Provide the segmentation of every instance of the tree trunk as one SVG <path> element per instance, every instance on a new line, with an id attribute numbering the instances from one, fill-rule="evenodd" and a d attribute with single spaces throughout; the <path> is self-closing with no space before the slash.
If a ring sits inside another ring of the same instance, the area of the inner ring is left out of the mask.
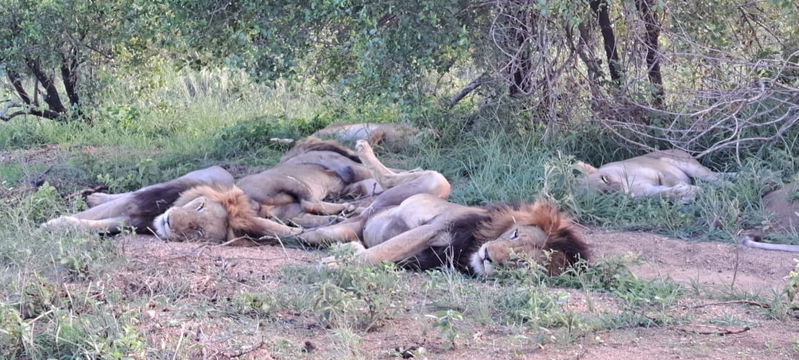
<path id="1" fill-rule="evenodd" d="M 532 80 L 530 76 L 530 72 L 532 68 L 532 63 L 529 46 L 529 38 L 532 33 L 533 21 L 534 23 L 533 15 L 527 0 L 513 1 L 514 6 L 520 9 L 515 14 L 516 19 L 515 40 L 519 56 L 512 61 L 509 93 L 511 96 L 519 94 L 529 94 L 532 89 Z"/>
<path id="2" fill-rule="evenodd" d="M 608 66 L 612 81 L 618 86 L 621 82 L 621 72 L 615 37 L 611 22 L 609 18 L 608 4 L 606 0 L 591 0 L 590 5 L 597 17 L 600 29 L 603 39 L 604 48 L 608 62 Z"/>
<path id="3" fill-rule="evenodd" d="M 77 108 L 79 104 L 79 97 L 77 93 L 77 76 L 78 64 L 76 59 L 72 56 L 66 57 L 62 55 L 62 59 L 60 68 L 62 79 L 70 104 L 73 108 Z"/>
<path id="4" fill-rule="evenodd" d="M 44 88 L 45 92 L 44 100 L 47 104 L 50 111 L 61 114 L 65 113 L 66 109 L 63 104 L 58 93 L 53 77 L 48 75 L 42 70 L 38 61 L 28 59 L 26 63 L 28 67 Z"/>
<path id="5" fill-rule="evenodd" d="M 656 12 L 653 8 L 654 0 L 635 0 L 636 6 L 645 24 L 646 35 L 645 38 L 647 51 L 646 56 L 646 61 L 648 68 L 648 77 L 653 88 L 652 92 L 653 100 L 653 104 L 657 107 L 662 107 L 664 99 L 664 92 L 661 72 L 660 68 L 659 49 L 658 39 L 659 37 L 660 25 L 656 16 Z"/>

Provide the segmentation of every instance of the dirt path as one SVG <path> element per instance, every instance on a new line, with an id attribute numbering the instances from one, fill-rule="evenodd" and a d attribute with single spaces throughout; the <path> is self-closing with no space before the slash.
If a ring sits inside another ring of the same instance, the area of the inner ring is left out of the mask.
<path id="1" fill-rule="evenodd" d="M 541 346 L 515 342 L 520 334 L 492 327 L 469 329 L 459 347 L 453 350 L 444 350 L 427 320 L 417 314 L 404 314 L 375 330 L 362 335 L 362 348 L 369 358 L 391 358 L 391 349 L 422 345 L 429 350 L 428 359 L 644 359 L 794 359 L 798 357 L 799 323 L 795 318 L 773 319 L 763 309 L 743 304 L 725 304 L 720 300 L 697 295 L 681 299 L 673 317 L 691 317 L 689 323 L 651 328 L 629 328 L 592 332 L 567 343 L 551 342 Z M 316 264 L 325 252 L 269 246 L 243 248 L 162 242 L 150 236 L 121 237 L 119 243 L 127 259 L 127 265 L 113 276 L 117 286 L 137 294 L 157 288 L 175 288 L 176 297 L 199 297 L 206 301 L 213 301 L 242 289 L 269 289 L 279 283 L 280 267 L 292 264 Z M 692 243 L 645 233 L 587 230 L 584 235 L 594 246 L 597 257 L 608 257 L 633 253 L 642 261 L 632 269 L 638 276 L 648 278 L 669 278 L 686 285 L 720 290 L 728 289 L 734 275 L 737 290 L 768 296 L 784 287 L 786 274 L 793 269 L 796 255 L 752 249 L 740 249 L 736 276 L 736 246 L 720 243 Z M 160 305 L 155 301 L 141 308 L 150 322 L 143 322 L 143 330 L 151 340 L 168 337 L 177 338 L 182 333 L 196 334 L 195 346 L 211 358 L 234 358 L 236 354 L 247 352 L 242 358 L 258 359 L 279 358 L 280 349 L 260 339 L 291 337 L 300 346 L 311 346 L 315 350 L 304 358 L 315 358 L 320 354 L 335 353 L 337 345 L 331 330 L 319 328 L 305 319 L 290 316 L 283 320 L 283 325 L 267 324 L 257 331 L 244 331 L 232 339 L 229 334 L 232 326 L 239 326 L 235 319 L 219 315 L 210 324 L 206 318 L 191 319 L 175 306 Z M 611 309 L 616 306 L 612 297 L 598 294 L 591 299 L 595 307 Z M 585 293 L 570 290 L 569 306 L 585 310 Z M 169 326 L 177 318 L 183 319 L 180 326 Z M 722 336 L 716 333 L 724 331 L 741 332 Z M 712 306 L 696 306 L 709 303 L 720 303 Z M 175 286 L 176 279 L 183 287 Z M 218 340 L 225 333 L 225 341 Z"/>
<path id="2" fill-rule="evenodd" d="M 732 244 L 713 242 L 688 242 L 648 233 L 626 232 L 611 232 L 596 230 L 589 230 L 585 234 L 599 256 L 613 256 L 630 252 L 638 254 L 643 263 L 632 268 L 637 275 L 648 278 L 669 278 L 682 283 L 697 282 L 704 285 L 729 286 L 735 276 L 735 286 L 742 290 L 755 292 L 782 289 L 785 283 L 784 278 L 796 265 L 793 259 L 799 259 L 799 254 L 761 250 L 742 247 L 738 249 Z M 736 276 L 736 251 L 738 260 Z"/>

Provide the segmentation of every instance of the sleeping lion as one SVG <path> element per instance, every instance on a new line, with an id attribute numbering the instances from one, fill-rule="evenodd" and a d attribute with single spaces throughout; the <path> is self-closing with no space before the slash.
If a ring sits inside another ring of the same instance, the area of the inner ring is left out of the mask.
<path id="1" fill-rule="evenodd" d="M 799 195 L 799 183 L 788 183 L 781 188 L 765 195 L 762 200 L 765 210 L 773 216 L 767 227 L 759 229 L 753 229 L 741 232 L 739 240 L 741 244 L 749 247 L 770 250 L 799 253 L 799 245 L 777 244 L 762 242 L 764 235 L 769 234 L 778 234 L 787 235 L 796 234 L 799 229 Z"/>
<path id="2" fill-rule="evenodd" d="M 124 228 L 133 227 L 140 230 L 150 229 L 166 240 L 181 241 L 189 240 L 198 241 L 221 242 L 242 236 L 289 235 L 297 233 L 301 230 L 266 219 L 270 215 L 285 220 L 291 220 L 303 226 L 326 225 L 337 218 L 325 216 L 353 208 L 347 204 L 337 204 L 323 201 L 328 198 L 337 198 L 345 194 L 358 194 L 379 191 L 366 168 L 359 163 L 360 159 L 352 151 L 332 142 L 310 138 L 299 143 L 283 157 L 278 165 L 263 172 L 242 178 L 234 186 L 233 177 L 219 166 L 192 172 L 172 181 L 143 188 L 134 192 L 119 194 L 93 194 L 88 200 L 92 208 L 70 216 L 63 216 L 45 223 L 45 227 L 72 225 L 98 232 L 115 233 Z"/>
<path id="3" fill-rule="evenodd" d="M 418 144 L 423 136 L 434 134 L 432 130 L 422 130 L 406 125 L 398 123 L 333 123 L 315 132 L 312 136 L 324 139 L 329 139 L 346 143 L 355 142 L 358 140 L 366 140 L 371 144 L 377 146 L 381 146 L 390 151 L 396 152 L 405 150 Z M 273 138 L 272 141 L 289 144 L 294 142 L 294 139 Z"/>
<path id="4" fill-rule="evenodd" d="M 612 162 L 597 168 L 583 162 L 577 162 L 576 167 L 588 176 L 583 179 L 583 184 L 587 189 L 605 192 L 620 192 L 634 196 L 662 196 L 666 198 L 684 203 L 692 202 L 700 191 L 699 187 L 693 184 L 693 180 L 697 179 L 710 182 L 715 182 L 732 174 L 715 173 L 702 165 L 688 153 L 678 150 L 667 150 L 654 152 L 622 161 Z"/>
<path id="5" fill-rule="evenodd" d="M 578 235 L 568 218 L 551 204 L 540 202 L 513 206 L 469 207 L 445 201 L 450 191 L 450 185 L 440 173 L 433 171 L 393 172 L 381 164 L 366 141 L 360 140 L 356 146 L 360 158 L 384 190 L 366 211 L 359 216 L 338 224 L 306 231 L 295 237 L 309 244 L 349 243 L 356 251 L 356 259 L 368 265 L 386 261 L 396 262 L 405 267 L 421 270 L 450 265 L 465 273 L 483 275 L 493 274 L 496 266 L 509 262 L 519 256 L 531 258 L 546 265 L 550 272 L 558 272 L 568 265 L 589 257 L 589 247 Z"/>

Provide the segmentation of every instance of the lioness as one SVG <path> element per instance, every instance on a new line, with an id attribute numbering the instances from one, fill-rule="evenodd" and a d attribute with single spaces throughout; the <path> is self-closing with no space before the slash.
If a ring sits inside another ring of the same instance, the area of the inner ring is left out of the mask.
<path id="1" fill-rule="evenodd" d="M 315 132 L 312 136 L 324 139 L 330 139 L 341 142 L 354 142 L 358 140 L 365 140 L 374 145 L 380 145 L 391 151 L 400 151 L 416 144 L 419 136 L 424 132 L 412 127 L 403 124 L 393 123 L 333 123 Z M 284 139 L 274 138 L 273 141 L 284 143 L 294 143 L 293 139 Z"/>
<path id="2" fill-rule="evenodd" d="M 568 219 L 551 205 L 543 202 L 513 206 L 504 205 L 485 208 L 464 206 L 446 201 L 450 191 L 450 185 L 442 175 L 434 171 L 394 172 L 381 164 L 366 141 L 360 140 L 356 146 L 360 158 L 385 190 L 362 215 L 339 224 L 305 231 L 296 237 L 302 241 L 313 244 L 346 242 L 356 249 L 356 258 L 366 264 L 390 261 L 415 269 L 427 269 L 450 264 L 462 272 L 474 274 L 492 274 L 496 265 L 508 262 L 517 254 L 529 256 L 537 261 L 546 262 L 550 271 L 557 272 L 567 265 L 589 257 L 588 245 L 582 241 Z"/>
<path id="3" fill-rule="evenodd" d="M 605 192 L 620 192 L 634 196 L 652 196 L 657 195 L 685 203 L 692 202 L 696 197 L 700 189 L 692 183 L 692 179 L 697 179 L 714 182 L 720 180 L 724 174 L 716 173 L 705 167 L 687 153 L 679 150 L 667 150 L 654 152 L 622 161 L 608 163 L 598 169 L 581 161 L 576 163 L 576 167 L 587 175 L 583 181 L 584 186 L 589 189 Z"/>
<path id="4" fill-rule="evenodd" d="M 799 187 L 795 182 L 784 186 L 780 189 L 770 192 L 763 197 L 763 204 L 767 212 L 773 215 L 773 220 L 768 228 L 755 230 L 746 231 L 741 234 L 741 244 L 750 247 L 768 250 L 772 250 L 792 252 L 799 252 L 799 246 L 795 245 L 762 243 L 762 238 L 765 232 L 788 234 L 799 230 L 799 199 L 796 194 L 799 194 Z"/>

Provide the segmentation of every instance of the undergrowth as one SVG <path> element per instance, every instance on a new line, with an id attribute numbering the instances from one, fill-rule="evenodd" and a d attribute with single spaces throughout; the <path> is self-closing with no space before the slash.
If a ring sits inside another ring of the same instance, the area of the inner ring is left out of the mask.
<path id="1" fill-rule="evenodd" d="M 327 87 L 307 85 L 309 89 L 267 88 L 250 82 L 240 74 L 224 72 L 165 74 L 158 90 L 145 94 L 127 91 L 123 83 L 110 93 L 107 101 L 91 113 L 94 124 L 64 123 L 21 117 L 0 125 L 0 152 L 10 157 L 0 157 L 0 266 L 0 356 L 6 358 L 146 358 L 148 345 L 136 325 L 142 321 L 140 313 L 112 301 L 119 294 L 107 289 L 75 293 L 69 289 L 73 283 L 89 288 L 108 274 L 108 270 L 123 261 L 109 239 L 79 232 L 51 233 L 38 230 L 38 225 L 50 218 L 82 209 L 81 200 L 64 200 L 64 196 L 86 186 L 107 185 L 112 192 L 128 191 L 176 177 L 202 167 L 221 165 L 238 177 L 276 163 L 287 148 L 271 138 L 301 138 L 332 122 L 404 122 L 435 129 L 435 134 L 413 150 L 400 154 L 378 153 L 392 167 L 433 169 L 441 172 L 453 183 L 452 201 L 472 205 L 545 199 L 555 202 L 583 224 L 607 228 L 652 231 L 688 239 L 732 241 L 736 231 L 768 223 L 769 218 L 762 210 L 761 196 L 785 182 L 798 171 L 797 148 L 791 140 L 747 154 L 739 164 L 721 155 L 704 160 L 716 170 L 738 172 L 737 179 L 719 184 L 700 184 L 703 190 L 698 200 L 688 206 L 657 198 L 641 199 L 619 195 L 599 195 L 583 191 L 574 162 L 580 160 L 596 165 L 641 154 L 590 125 L 576 125 L 543 142 L 543 126 L 520 128 L 483 127 L 467 130 L 463 122 L 474 109 L 407 109 L 387 103 L 351 104 Z M 342 358 L 370 357 L 360 351 L 362 336 L 409 308 L 417 312 L 445 347 L 457 348 L 473 323 L 521 330 L 525 337 L 508 339 L 509 343 L 531 345 L 572 341 L 597 329 L 662 326 L 682 321 L 666 312 L 687 290 L 669 280 L 648 280 L 635 277 L 628 269 L 630 259 L 614 259 L 552 278 L 535 266 L 512 268 L 482 282 L 451 271 L 426 272 L 416 284 L 392 265 L 364 268 L 341 260 L 339 268 L 287 267 L 280 273 L 280 291 L 242 290 L 210 307 L 227 315 L 281 324 L 286 313 L 297 314 L 306 321 L 333 329 L 337 355 Z M 576 290 L 584 291 L 590 308 L 592 296 L 609 296 L 620 305 L 617 313 L 590 309 L 591 317 L 576 312 L 566 306 Z M 785 318 L 785 299 L 795 299 L 795 289 L 758 301 L 772 304 L 768 316 Z M 268 346 L 291 357 L 304 352 L 294 344 L 275 341 Z M 57 157 L 29 155 L 41 147 L 56 144 Z M 756 298 L 750 294 L 716 294 L 718 298 Z M 420 295 L 425 301 L 409 301 L 406 293 Z"/>

